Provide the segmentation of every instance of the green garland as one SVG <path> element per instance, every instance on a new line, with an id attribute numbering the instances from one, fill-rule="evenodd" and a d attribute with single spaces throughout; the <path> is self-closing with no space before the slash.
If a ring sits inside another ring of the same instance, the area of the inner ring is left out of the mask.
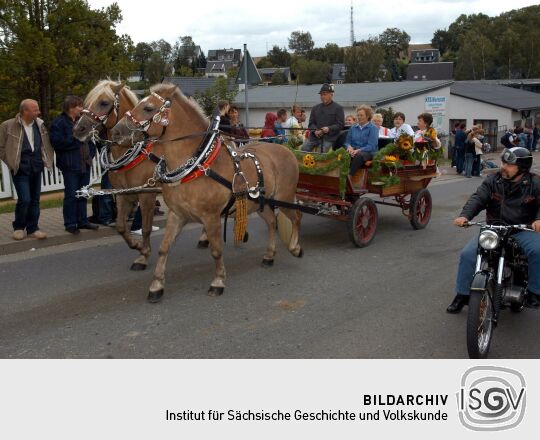
<path id="1" fill-rule="evenodd" d="M 326 153 L 318 153 L 306 152 L 295 149 L 290 143 L 285 144 L 294 154 L 298 162 L 299 171 L 302 173 L 312 175 L 323 175 L 334 169 L 338 168 L 340 172 L 339 175 L 339 190 L 341 197 L 344 197 L 345 193 L 347 177 L 350 167 L 350 156 L 346 150 L 342 147 L 336 150 L 332 150 Z M 308 167 L 303 164 L 304 157 L 309 153 L 313 158 L 316 165 L 312 167 Z M 332 160 L 324 166 L 318 166 L 317 164 L 321 161 L 327 161 Z"/>
<path id="2" fill-rule="evenodd" d="M 414 164 L 420 162 L 424 159 L 433 160 L 437 161 L 443 154 L 443 148 L 435 149 L 429 147 L 426 149 L 420 149 L 414 145 L 412 150 L 405 151 L 401 149 L 394 143 L 390 143 L 380 150 L 375 154 L 372 162 L 372 166 L 369 171 L 371 183 L 378 182 L 382 182 L 384 187 L 396 185 L 400 183 L 400 179 L 397 173 L 398 169 L 404 167 L 403 161 L 407 161 Z M 397 156 L 398 160 L 392 162 L 385 160 L 385 156 Z M 427 156 L 424 158 L 424 152 L 427 152 Z"/>

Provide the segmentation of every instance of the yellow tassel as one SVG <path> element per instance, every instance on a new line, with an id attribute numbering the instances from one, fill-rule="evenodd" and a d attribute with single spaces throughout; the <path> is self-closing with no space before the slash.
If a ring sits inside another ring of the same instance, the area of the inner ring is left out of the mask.
<path id="1" fill-rule="evenodd" d="M 237 197 L 235 201 L 235 217 L 234 234 L 235 244 L 239 244 L 243 241 L 247 228 L 248 217 L 247 214 L 247 197 Z"/>

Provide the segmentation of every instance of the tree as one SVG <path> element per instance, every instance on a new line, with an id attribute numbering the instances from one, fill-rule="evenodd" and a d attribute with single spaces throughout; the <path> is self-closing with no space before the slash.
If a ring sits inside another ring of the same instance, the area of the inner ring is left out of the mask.
<path id="1" fill-rule="evenodd" d="M 518 47 L 520 36 L 510 28 L 507 28 L 502 35 L 500 41 L 499 51 L 501 71 L 501 77 L 505 77 L 511 80 L 513 71 L 515 71 L 520 60 L 520 55 L 518 50 Z"/>
<path id="2" fill-rule="evenodd" d="M 313 49 L 314 43 L 312 38 L 310 32 L 297 31 L 293 31 L 288 41 L 288 45 L 289 49 L 293 50 L 295 54 L 305 55 L 308 52 Z"/>
<path id="3" fill-rule="evenodd" d="M 121 11 L 116 4 L 100 9 L 91 9 L 85 0 L 1 0 L 0 5 L 0 90 L 9 90 L 0 97 L 6 113 L 0 115 L 3 119 L 10 116 L 22 98 L 33 98 L 39 101 L 42 114 L 47 121 L 52 116 L 51 109 L 58 109 L 65 95 L 69 93 L 84 95 L 94 84 L 96 80 L 109 76 L 115 78 L 126 75 L 132 68 L 131 61 L 134 50 L 133 44 L 129 36 L 117 36 L 115 26 L 122 20 Z"/>
<path id="4" fill-rule="evenodd" d="M 495 48 L 489 39 L 475 30 L 470 30 L 463 37 L 463 41 L 458 52 L 458 58 L 459 62 L 456 67 L 455 75 L 456 79 L 491 79 L 494 75 L 494 64 Z"/>
<path id="5" fill-rule="evenodd" d="M 381 79 L 381 65 L 383 65 L 385 60 L 385 52 L 383 47 L 378 43 L 376 39 L 371 39 L 359 42 L 354 46 L 345 51 L 345 56 L 346 74 L 345 78 L 346 82 L 355 83 L 369 81 L 377 81 Z"/>
<path id="6" fill-rule="evenodd" d="M 451 35 L 447 30 L 439 29 L 435 31 L 435 32 L 433 37 L 431 41 L 431 45 L 440 52 L 441 56 L 445 54 L 450 48 L 451 40 Z"/>
<path id="7" fill-rule="evenodd" d="M 378 36 L 378 40 L 379 44 L 383 47 L 386 54 L 386 59 L 396 59 L 396 60 L 400 58 L 400 53 L 406 53 L 409 45 L 410 40 L 410 36 L 406 32 L 401 30 L 397 28 L 388 28 Z"/>
<path id="8" fill-rule="evenodd" d="M 272 85 L 281 85 L 286 84 L 288 83 L 287 78 L 282 70 L 278 69 L 279 70 L 276 70 L 272 76 L 271 81 Z"/>
<path id="9" fill-rule="evenodd" d="M 213 85 L 203 92 L 197 91 L 194 94 L 194 98 L 204 111 L 207 116 L 210 118 L 213 112 L 217 107 L 218 100 L 226 100 L 230 102 L 233 102 L 238 92 L 238 87 L 236 86 L 230 89 L 228 80 L 224 77 L 217 77 Z"/>
<path id="10" fill-rule="evenodd" d="M 139 42 L 135 47 L 133 59 L 138 69 L 141 73 L 142 80 L 146 80 L 146 70 L 148 62 L 153 52 L 152 47 L 148 44 L 143 42 Z"/>
<path id="11" fill-rule="evenodd" d="M 291 56 L 284 47 L 282 50 L 278 45 L 274 45 L 271 50 L 268 51 L 266 58 L 271 65 L 266 67 L 289 67 L 291 62 Z"/>
<path id="12" fill-rule="evenodd" d="M 269 57 L 263 57 L 257 62 L 256 67 L 259 68 L 270 68 L 274 67 L 274 64 L 267 58 Z"/>
<path id="13" fill-rule="evenodd" d="M 182 67 L 192 70 L 188 76 L 194 76 L 199 65 L 199 58 L 197 51 L 198 46 L 195 44 L 191 36 L 182 36 L 184 37 L 179 37 L 172 50 L 171 56 L 173 65 L 176 71 L 181 71 L 186 72 L 186 69 L 182 69 Z"/>
<path id="14" fill-rule="evenodd" d="M 303 58 L 298 58 L 293 64 L 292 68 L 295 73 L 297 80 L 300 84 L 319 84 L 330 81 L 331 66 L 329 64 L 314 60 L 307 60 Z"/>

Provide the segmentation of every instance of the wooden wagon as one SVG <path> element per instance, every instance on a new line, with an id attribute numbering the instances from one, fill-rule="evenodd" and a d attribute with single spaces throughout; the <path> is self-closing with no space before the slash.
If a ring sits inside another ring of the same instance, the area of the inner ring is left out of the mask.
<path id="1" fill-rule="evenodd" d="M 393 169 L 382 167 L 379 175 L 396 174 L 400 182 L 389 186 L 371 175 L 368 168 L 361 169 L 353 176 L 348 175 L 348 157 L 345 166 L 336 166 L 332 168 L 332 161 L 341 160 L 340 155 L 326 160 L 317 160 L 311 169 L 307 170 L 305 156 L 309 154 L 316 157 L 318 153 L 307 153 L 295 152 L 301 170 L 297 190 L 297 202 L 300 206 L 310 208 L 301 210 L 347 222 L 350 239 L 358 247 L 367 246 L 375 236 L 378 218 L 377 204 L 399 207 L 414 229 L 424 229 L 429 222 L 432 210 L 432 197 L 427 187 L 433 177 L 437 177 L 437 167 L 434 161 L 424 167 L 420 165 L 405 165 L 401 168 Z M 282 217 L 278 221 L 279 228 Z"/>

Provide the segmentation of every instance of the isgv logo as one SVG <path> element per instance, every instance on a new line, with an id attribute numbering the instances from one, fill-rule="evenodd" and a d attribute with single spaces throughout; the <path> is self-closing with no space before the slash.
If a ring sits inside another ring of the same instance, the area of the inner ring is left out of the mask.
<path id="1" fill-rule="evenodd" d="M 479 366 L 468 369 L 462 377 L 460 390 L 457 394 L 459 417 L 462 424 L 469 429 L 477 431 L 499 431 L 513 428 L 521 422 L 524 416 L 526 404 L 526 385 L 523 375 L 517 371 L 508 368 L 488 366 Z"/>

